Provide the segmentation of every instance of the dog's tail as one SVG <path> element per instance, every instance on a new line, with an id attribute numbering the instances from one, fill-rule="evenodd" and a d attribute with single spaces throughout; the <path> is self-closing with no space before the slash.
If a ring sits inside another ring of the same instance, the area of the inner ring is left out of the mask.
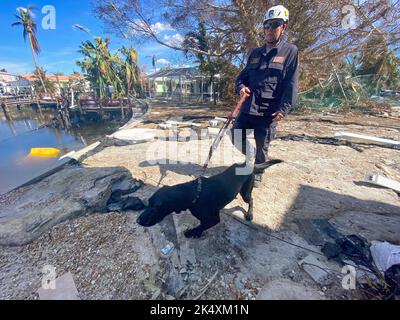
<path id="1" fill-rule="evenodd" d="M 283 160 L 277 159 L 272 159 L 274 160 L 270 160 L 261 164 L 255 164 L 254 167 L 254 173 L 261 173 L 268 168 L 273 165 L 278 164 L 284 162 Z"/>

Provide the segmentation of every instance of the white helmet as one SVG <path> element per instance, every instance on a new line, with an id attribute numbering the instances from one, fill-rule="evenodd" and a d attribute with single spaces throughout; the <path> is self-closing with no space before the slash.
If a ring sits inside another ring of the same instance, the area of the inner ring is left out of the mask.
<path id="1" fill-rule="evenodd" d="M 277 19 L 281 19 L 286 23 L 288 22 L 289 18 L 289 11 L 282 5 L 278 5 L 270 8 L 267 12 L 264 17 L 264 25 L 268 20 Z"/>

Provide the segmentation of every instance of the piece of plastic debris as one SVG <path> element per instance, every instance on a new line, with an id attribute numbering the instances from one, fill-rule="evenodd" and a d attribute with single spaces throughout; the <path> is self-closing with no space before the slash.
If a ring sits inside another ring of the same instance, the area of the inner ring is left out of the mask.
<path id="1" fill-rule="evenodd" d="M 373 241 L 373 242 L 370 248 L 373 259 L 375 264 L 381 273 L 384 274 L 384 272 L 392 266 L 396 264 L 400 264 L 400 245 L 394 245 L 390 243 L 386 242 Z"/>
<path id="2" fill-rule="evenodd" d="M 174 248 L 173 244 L 170 243 L 166 245 L 162 248 L 161 252 L 165 255 L 169 254 L 173 249 Z"/>

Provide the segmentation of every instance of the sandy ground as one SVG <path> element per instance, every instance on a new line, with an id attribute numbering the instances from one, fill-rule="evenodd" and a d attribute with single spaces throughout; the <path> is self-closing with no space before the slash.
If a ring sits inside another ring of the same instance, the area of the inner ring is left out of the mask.
<path id="1" fill-rule="evenodd" d="M 253 226 L 249 226 L 240 222 L 247 207 L 239 197 L 227 206 L 221 215 L 221 223 L 209 230 L 199 239 L 187 239 L 182 235 L 185 229 L 198 223 L 189 213 L 170 216 L 157 226 L 145 229 L 134 223 L 138 212 L 96 214 L 60 224 L 31 244 L 22 247 L 0 248 L 0 299 L 37 299 L 44 265 L 54 265 L 59 275 L 69 271 L 73 274 L 81 299 L 194 299 L 254 299 L 264 286 L 274 280 L 290 280 L 311 290 L 322 299 L 355 299 L 361 297 L 360 292 L 348 291 L 341 288 L 340 266 L 330 261 L 323 260 L 332 271 L 333 283 L 325 286 L 317 284 L 298 266 L 298 261 L 311 253 L 307 249 L 319 252 L 319 248 L 306 243 L 295 221 L 306 218 L 333 218 L 350 211 L 357 211 L 392 215 L 400 213 L 400 198 L 393 190 L 374 187 L 361 182 L 366 175 L 374 173 L 384 174 L 394 179 L 400 178 L 400 163 L 399 150 L 366 145 L 360 152 L 350 147 L 321 144 L 305 141 L 287 141 L 279 139 L 289 134 L 324 137 L 331 137 L 335 132 L 344 131 L 367 134 L 399 140 L 400 120 L 359 115 L 338 115 L 308 114 L 290 116 L 279 124 L 277 138 L 271 143 L 270 158 L 283 159 L 284 163 L 271 167 L 266 171 L 261 187 L 254 190 L 253 195 L 255 201 Z M 148 198 L 160 185 L 170 185 L 190 180 L 201 174 L 201 167 L 208 152 L 210 140 L 164 141 L 160 147 L 151 142 L 127 146 L 109 147 L 85 160 L 84 165 L 91 167 L 123 166 L 146 184 L 135 193 L 142 199 Z M 227 116 L 227 110 L 216 107 L 175 108 L 164 103 L 152 103 L 150 112 L 140 127 L 156 128 L 157 122 L 169 119 L 180 120 L 183 115 L 200 115 Z M 243 161 L 243 156 L 233 148 L 225 136 L 206 173 L 210 175 L 221 171 L 235 161 Z M 173 252 L 166 256 L 160 251 L 168 241 L 174 245 Z M 148 160 L 176 160 L 177 151 L 181 162 L 149 164 Z M 204 128 L 208 124 L 199 122 Z"/>

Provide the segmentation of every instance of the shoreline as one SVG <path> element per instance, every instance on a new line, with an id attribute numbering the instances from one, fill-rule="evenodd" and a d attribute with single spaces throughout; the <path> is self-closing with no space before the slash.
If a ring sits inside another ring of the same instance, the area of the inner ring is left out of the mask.
<path id="1" fill-rule="evenodd" d="M 343 226 L 359 212 L 365 218 L 353 221 L 352 231 L 372 239 L 381 238 L 394 242 L 396 234 L 392 234 L 385 228 L 399 218 L 395 215 L 400 205 L 398 197 L 392 190 L 354 184 L 353 181 L 361 181 L 366 172 L 379 171 L 375 164 L 384 165 L 389 170 L 400 175 L 400 163 L 396 162 L 397 150 L 367 146 L 360 152 L 347 146 L 324 145 L 308 141 L 292 141 L 278 138 L 286 133 L 302 135 L 305 127 L 309 136 L 329 136 L 344 129 L 378 136 L 397 137 L 396 123 L 389 120 L 368 117 L 332 117 L 328 123 L 322 115 L 314 114 L 310 116 L 293 116 L 281 124 L 277 139 L 271 144 L 271 157 L 284 159 L 285 163 L 269 170 L 261 188 L 254 190 L 254 225 L 266 232 L 258 232 L 235 219 L 243 220 L 243 203 L 239 197 L 222 210 L 221 223 L 207 231 L 204 237 L 197 239 L 185 239 L 182 231 L 198 222 L 189 213 L 173 214 L 160 224 L 150 228 L 139 227 L 135 222 L 138 211 L 102 213 L 95 210 L 84 216 L 58 224 L 27 245 L 14 247 L 0 247 L 1 299 L 9 298 L 38 299 L 37 291 L 40 286 L 43 266 L 49 264 L 57 267 L 57 276 L 71 272 L 81 299 L 189 299 L 198 296 L 204 286 L 211 282 L 202 299 L 257 299 L 275 280 L 282 281 L 288 290 L 303 289 L 305 298 L 307 294 L 324 299 L 360 299 L 359 292 L 346 291 L 341 287 L 341 279 L 337 279 L 330 285 L 321 285 L 314 282 L 297 263 L 311 253 L 270 237 L 268 233 L 303 247 L 318 251 L 319 247 L 308 243 L 297 219 L 326 219 Z M 168 185 L 192 180 L 190 175 L 200 172 L 200 163 L 149 165 L 144 162 L 149 142 L 132 145 L 109 146 L 90 155 L 81 162 L 87 170 L 107 170 L 111 168 L 124 168 L 135 178 L 140 178 L 145 184 L 133 194 L 142 199 L 148 198 L 157 188 L 157 182 Z M 151 108 L 139 127 L 151 128 L 173 116 L 213 114 L 213 108 L 181 109 L 152 101 Z M 182 141 L 177 144 L 193 148 L 197 145 L 203 153 L 208 152 L 207 142 Z M 223 169 L 218 161 L 210 163 L 208 175 Z M 166 257 L 160 250 L 171 241 L 175 249 Z M 381 221 L 379 229 L 367 223 L 373 218 L 392 219 Z M 331 261 L 324 261 L 329 268 L 340 272 L 340 266 Z M 230 147 L 222 141 L 221 148 Z M 374 214 L 383 211 L 385 216 Z"/>
<path id="2" fill-rule="evenodd" d="M 22 182 L 8 190 L 0 194 L 0 197 L 7 197 L 7 194 L 16 190 L 23 187 L 31 185 L 61 170 L 66 166 L 74 163 L 74 162 L 80 160 L 75 157 L 67 159 L 69 155 L 80 155 L 80 157 L 83 157 L 85 153 L 91 151 L 100 144 L 100 141 L 103 141 L 106 137 L 111 135 L 121 130 L 135 122 L 139 118 L 144 116 L 147 111 L 148 107 L 144 107 L 142 102 L 138 101 L 141 108 L 145 112 L 141 113 L 132 113 L 131 118 L 126 121 L 123 125 L 113 132 L 108 134 L 105 134 L 98 140 L 77 150 L 73 150 L 59 157 L 57 161 L 51 164 L 49 168 L 45 168 L 44 170 L 40 170 L 36 175 Z M 48 127 L 53 128 L 52 124 L 54 117 L 46 123 L 31 131 L 36 131 L 42 128 Z M 30 132 L 24 132 L 21 134 L 26 134 Z"/>

